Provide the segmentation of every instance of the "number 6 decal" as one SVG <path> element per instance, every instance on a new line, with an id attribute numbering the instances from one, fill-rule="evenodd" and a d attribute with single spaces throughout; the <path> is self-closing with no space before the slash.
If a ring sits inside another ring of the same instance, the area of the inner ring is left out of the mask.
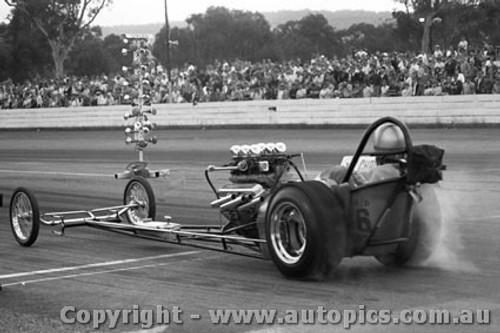
<path id="1" fill-rule="evenodd" d="M 371 222 L 369 216 L 369 210 L 365 208 L 361 208 L 356 211 L 356 219 L 359 231 L 365 232 L 369 232 L 371 229 Z"/>

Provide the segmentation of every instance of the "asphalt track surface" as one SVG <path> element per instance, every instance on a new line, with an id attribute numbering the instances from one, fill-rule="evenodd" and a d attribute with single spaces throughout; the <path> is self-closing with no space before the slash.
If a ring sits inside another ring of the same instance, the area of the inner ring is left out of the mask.
<path id="1" fill-rule="evenodd" d="M 109 330 L 109 321 L 98 327 L 100 331 L 131 332 L 344 332 L 343 324 L 245 324 L 211 324 L 208 310 L 221 309 L 264 310 L 276 309 L 282 314 L 289 310 L 358 310 L 358 319 L 368 310 L 390 310 L 397 315 L 406 310 L 446 310 L 455 314 L 462 310 L 490 309 L 490 325 L 363 324 L 361 319 L 350 327 L 349 332 L 498 332 L 500 328 L 500 243 L 498 239 L 500 232 L 500 130 L 472 129 L 411 129 L 414 143 L 432 143 L 444 148 L 448 169 L 438 191 L 445 226 L 440 248 L 425 266 L 399 269 L 385 267 L 372 258 L 362 257 L 344 259 L 335 274 L 321 282 L 297 281 L 284 278 L 270 261 L 150 241 L 88 228 L 69 229 L 64 237 L 55 236 L 48 227 L 43 227 L 36 243 L 31 248 L 23 248 L 16 243 L 10 230 L 8 204 L 15 187 L 26 186 L 33 190 L 43 211 L 80 210 L 121 204 L 126 181 L 113 179 L 114 173 L 123 171 L 127 163 L 137 159 L 137 152 L 124 144 L 122 131 L 17 131 L 0 133 L 0 191 L 3 195 L 4 207 L 0 209 L 0 282 L 3 286 L 0 296 L 0 332 L 93 332 L 91 324 L 65 324 L 61 321 L 60 310 L 71 305 L 77 310 L 154 309 L 158 306 L 168 309 L 180 308 L 182 324 L 172 322 L 150 327 L 119 322 L 117 329 Z M 145 155 L 151 169 L 172 169 L 169 178 L 151 180 L 157 199 L 157 217 L 171 215 L 177 223 L 220 223 L 218 214 L 208 204 L 214 197 L 205 181 L 203 172 L 208 164 L 224 164 L 230 156 L 228 147 L 234 144 L 284 141 L 291 151 L 304 152 L 308 177 L 327 166 L 339 163 L 342 156 L 352 154 L 364 130 L 302 129 L 274 129 L 260 130 L 158 130 L 159 144 L 147 148 Z"/>

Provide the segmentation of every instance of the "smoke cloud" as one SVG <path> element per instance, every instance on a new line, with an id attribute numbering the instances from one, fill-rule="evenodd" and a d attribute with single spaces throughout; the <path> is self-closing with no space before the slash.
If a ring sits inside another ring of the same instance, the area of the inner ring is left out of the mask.
<path id="1" fill-rule="evenodd" d="M 441 229 L 439 235 L 436 249 L 428 260 L 422 266 L 432 267 L 459 272 L 477 272 L 478 270 L 472 262 L 466 258 L 462 235 L 460 228 L 459 221 L 464 218 L 464 214 L 474 203 L 473 190 L 466 188 L 455 189 L 446 187 L 449 185 L 443 185 L 441 186 L 436 186 L 435 190 L 439 204 L 439 208 L 441 216 Z M 462 186 L 468 187 L 473 182 L 465 181 L 459 184 L 467 184 Z M 463 181 L 466 174 L 461 174 L 460 177 Z"/>

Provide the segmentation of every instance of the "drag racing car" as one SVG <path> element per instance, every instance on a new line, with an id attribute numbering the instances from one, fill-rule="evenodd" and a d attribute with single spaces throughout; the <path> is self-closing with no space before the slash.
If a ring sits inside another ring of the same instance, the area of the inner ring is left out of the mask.
<path id="1" fill-rule="evenodd" d="M 36 241 L 41 224 L 59 228 L 56 232 L 60 235 L 69 227 L 87 226 L 157 241 L 197 247 L 272 260 L 280 272 L 288 278 L 315 279 L 325 277 L 339 266 L 342 258 L 357 256 L 372 256 L 385 265 L 396 266 L 422 262 L 430 256 L 435 247 L 440 228 L 440 214 L 438 201 L 432 186 L 442 179 L 442 160 L 444 151 L 432 145 L 413 146 L 408 127 L 397 118 L 385 117 L 376 121 L 366 129 L 357 149 L 347 164 L 341 167 L 341 177 L 335 181 L 322 179 L 308 180 L 293 159 L 300 157 L 305 164 L 303 154 L 291 154 L 284 143 L 232 146 L 230 162 L 219 166 L 211 165 L 205 169 L 206 179 L 215 197 L 209 204 L 223 217 L 220 225 L 194 225 L 178 223 L 174 217 L 169 216 L 157 221 L 155 196 L 147 175 L 151 174 L 144 162 L 132 163 L 127 169 L 129 180 L 124 190 L 123 203 L 116 206 L 83 211 L 41 213 L 34 193 L 26 187 L 17 188 L 10 200 L 10 221 L 15 239 L 23 246 L 30 246 Z M 388 178 L 356 183 L 353 179 L 382 165 L 382 161 L 398 172 Z M 373 151 L 369 145 L 378 130 L 389 125 L 392 129 L 392 137 L 385 138 L 385 144 L 393 145 L 392 149 Z M 215 172 L 225 172 L 229 174 L 227 184 L 215 186 L 210 176 Z"/>

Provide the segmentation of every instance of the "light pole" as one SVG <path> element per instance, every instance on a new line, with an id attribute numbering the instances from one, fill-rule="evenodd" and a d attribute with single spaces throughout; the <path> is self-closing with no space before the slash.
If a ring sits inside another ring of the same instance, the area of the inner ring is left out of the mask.
<path id="1" fill-rule="evenodd" d="M 167 0 L 164 0 L 165 6 L 165 19 L 166 39 L 166 65 L 167 75 L 169 83 L 169 86 L 171 86 L 171 76 L 170 55 L 170 30 L 168 16 L 168 11 Z"/>

